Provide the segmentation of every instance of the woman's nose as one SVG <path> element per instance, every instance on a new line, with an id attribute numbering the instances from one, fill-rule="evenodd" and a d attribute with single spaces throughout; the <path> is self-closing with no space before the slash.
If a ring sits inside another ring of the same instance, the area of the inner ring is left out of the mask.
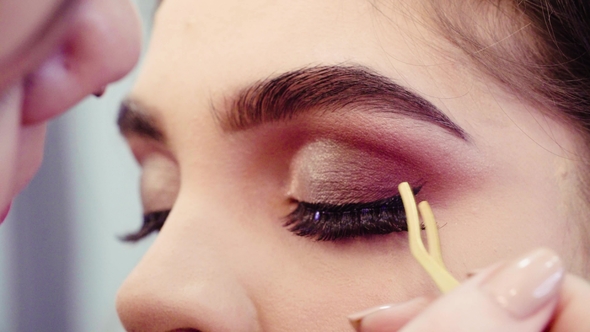
<path id="1" fill-rule="evenodd" d="M 60 114 L 88 95 L 100 90 L 104 86 L 121 78 L 131 70 L 138 60 L 141 47 L 141 32 L 138 14 L 133 4 L 127 0 L 86 0 L 79 3 L 72 14 L 59 48 L 32 73 L 27 78 L 23 115 L 23 122 L 27 124 L 41 122 Z"/>
<path id="2" fill-rule="evenodd" d="M 130 275 L 120 289 L 117 298 L 117 310 L 123 324 L 128 331 L 221 331 L 244 332 L 260 331 L 255 306 L 245 290 L 219 252 L 209 245 L 197 244 L 200 240 L 192 238 L 188 242 L 185 227 L 175 227 L 174 210 L 166 222 L 167 224 L 140 263 Z"/>

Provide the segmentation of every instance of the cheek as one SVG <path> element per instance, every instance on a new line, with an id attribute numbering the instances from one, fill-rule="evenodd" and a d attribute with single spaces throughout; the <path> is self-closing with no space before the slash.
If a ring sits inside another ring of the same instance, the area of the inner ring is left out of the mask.
<path id="1" fill-rule="evenodd" d="M 20 127 L 20 121 L 22 92 L 17 86 L 6 90 L 0 97 L 0 190 L 0 209 L 4 209 L 12 197 L 14 173 L 16 169 L 19 133 Z"/>
<path id="2" fill-rule="evenodd" d="M 256 262 L 256 269 L 240 270 L 245 275 L 242 279 L 260 308 L 260 312 L 265 326 L 284 326 L 286 330 L 311 331 L 346 331 L 351 328 L 345 316 L 364 309 L 388 303 L 405 301 L 420 295 L 438 293 L 421 268 L 408 252 L 407 248 L 406 233 L 389 236 L 341 243 L 313 242 L 292 236 L 283 238 L 280 245 L 269 245 L 265 249 L 261 243 L 256 251 Z"/>
<path id="3" fill-rule="evenodd" d="M 161 260 L 183 262 L 182 272 L 170 271 L 173 275 L 193 277 L 178 283 L 208 283 L 208 287 L 224 289 L 236 283 L 257 309 L 263 327 L 282 326 L 287 331 L 347 331 L 350 327 L 345 316 L 366 308 L 387 303 L 407 300 L 426 293 L 437 294 L 433 284 L 409 253 L 405 233 L 337 243 L 317 242 L 294 236 L 282 227 L 279 213 L 265 213 L 273 208 L 250 205 L 241 205 L 240 201 L 252 201 L 241 193 L 234 192 L 231 207 L 227 203 L 228 197 L 215 197 L 205 192 L 187 186 L 177 202 L 175 214 L 182 219 L 170 219 L 157 240 L 175 244 L 168 250 L 181 256 Z M 217 279 L 207 276 L 213 273 L 219 273 L 233 281 L 229 285 L 218 283 Z"/>
<path id="4" fill-rule="evenodd" d="M 572 224 L 564 208 L 565 197 L 558 195 L 558 185 L 555 181 L 542 181 L 525 186 L 517 182 L 490 181 L 483 183 L 481 187 L 466 194 L 457 196 L 447 204 L 433 203 L 433 210 L 439 224 L 443 255 L 452 273 L 459 278 L 463 278 L 470 270 L 482 268 L 500 260 L 509 259 L 540 246 L 552 248 L 564 257 L 571 257 L 570 252 L 576 246 L 575 235 L 570 232 Z"/>
<path id="5" fill-rule="evenodd" d="M 158 240 L 174 236 L 174 252 L 182 252 L 185 257 L 174 259 L 188 263 L 181 274 L 197 276 L 203 271 L 220 271 L 240 286 L 257 308 L 263 326 L 283 326 L 290 331 L 306 331 L 325 330 L 329 326 L 336 332 L 350 329 L 346 315 L 380 304 L 407 300 L 425 294 L 437 294 L 435 286 L 409 252 L 406 233 L 335 243 L 313 241 L 293 235 L 283 226 L 285 216 L 293 210 L 285 203 L 288 190 L 289 165 L 287 161 L 297 146 L 272 144 L 278 140 L 264 136 L 256 146 L 265 146 L 264 152 L 253 149 L 238 141 L 239 148 L 221 139 L 184 149 L 179 153 L 183 172 L 181 191 L 172 213 L 182 219 L 169 218 Z M 188 282 L 200 282 L 199 276 L 195 278 Z M 203 260 L 203 256 L 215 258 Z"/>
<path id="6" fill-rule="evenodd" d="M 184 262 L 183 271 L 174 275 L 190 275 L 194 278 L 181 282 L 200 283 L 203 271 L 207 274 L 222 271 L 225 278 L 231 278 L 249 297 L 258 311 L 263 326 L 283 326 L 290 331 L 306 331 L 325 330 L 329 326 L 335 331 L 345 331 L 350 328 L 346 316 L 357 311 L 385 303 L 407 300 L 426 293 L 437 294 L 433 284 L 409 253 L 406 233 L 338 243 L 318 242 L 295 236 L 284 227 L 284 218 L 289 212 L 279 203 L 284 196 L 280 181 L 272 181 L 272 177 L 281 178 L 283 167 L 265 168 L 266 179 L 252 177 L 256 172 L 236 166 L 238 158 L 229 153 L 221 153 L 235 157 L 225 162 L 213 163 L 217 158 L 198 158 L 212 162 L 184 168 L 182 188 L 173 211 L 158 240 L 175 244 L 168 250 L 184 255 L 173 259 Z M 227 287 L 215 284 L 209 287 Z M 216 151 L 225 151 L 218 146 Z"/>

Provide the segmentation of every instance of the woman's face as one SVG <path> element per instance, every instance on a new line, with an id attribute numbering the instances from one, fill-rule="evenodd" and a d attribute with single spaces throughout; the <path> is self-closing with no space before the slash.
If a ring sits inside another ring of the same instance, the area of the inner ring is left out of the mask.
<path id="1" fill-rule="evenodd" d="M 0 222 L 5 218 L 12 198 L 26 185 L 35 173 L 41 162 L 46 121 L 60 114 L 88 95 L 126 74 L 136 63 L 140 48 L 140 33 L 138 17 L 131 3 L 127 0 L 0 0 L 0 184 Z"/>
<path id="2" fill-rule="evenodd" d="M 376 235 L 384 226 L 379 213 L 398 214 L 397 185 L 406 180 L 418 191 L 417 200 L 430 202 L 439 226 L 444 258 L 452 275 L 464 280 L 467 272 L 538 246 L 548 246 L 562 254 L 571 271 L 583 272 L 581 213 L 576 191 L 578 142 L 573 129 L 542 113 L 480 74 L 461 52 L 446 44 L 444 38 L 423 25 L 428 19 L 408 0 L 379 5 L 363 0 L 329 1 L 164 1 L 157 15 L 155 30 L 143 71 L 118 122 L 142 168 L 142 197 L 146 213 L 172 209 L 156 241 L 120 290 L 117 306 L 123 323 L 129 331 L 167 331 L 186 328 L 208 331 L 350 331 L 346 315 L 376 305 L 407 300 L 420 295 L 437 294 L 433 284 L 409 252 L 406 232 Z"/>

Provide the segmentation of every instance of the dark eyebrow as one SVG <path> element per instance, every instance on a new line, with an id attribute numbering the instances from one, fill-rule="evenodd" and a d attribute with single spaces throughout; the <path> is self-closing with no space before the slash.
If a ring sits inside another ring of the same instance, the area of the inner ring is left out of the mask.
<path id="1" fill-rule="evenodd" d="M 157 121 L 153 117 L 149 116 L 145 110 L 145 107 L 141 105 L 138 101 L 129 98 L 124 100 L 121 104 L 117 120 L 117 124 L 121 133 L 125 136 L 134 134 L 140 136 L 148 138 L 161 143 L 165 143 L 165 137 Z"/>
<path id="2" fill-rule="evenodd" d="M 308 111 L 318 110 L 323 112 L 354 108 L 366 109 L 370 111 L 387 112 L 398 114 L 435 124 L 463 140 L 468 140 L 467 133 L 430 102 L 393 81 L 363 66 L 316 66 L 285 73 L 275 78 L 260 81 L 238 92 L 235 98 L 230 99 L 225 111 L 215 110 L 215 114 L 224 130 L 235 131 L 243 130 L 266 123 L 288 120 Z"/>

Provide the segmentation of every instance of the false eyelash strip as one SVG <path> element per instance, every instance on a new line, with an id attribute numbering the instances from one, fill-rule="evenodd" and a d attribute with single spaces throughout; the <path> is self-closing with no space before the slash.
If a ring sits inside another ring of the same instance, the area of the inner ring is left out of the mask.
<path id="1" fill-rule="evenodd" d="M 362 203 L 351 203 L 339 205 L 333 204 L 300 202 L 295 210 L 287 216 L 285 226 L 291 231 L 299 236 L 314 238 L 318 241 L 328 241 L 372 235 L 379 235 L 407 231 L 406 217 L 400 194 L 392 197 L 372 202 Z M 420 191 L 421 187 L 414 190 L 416 194 Z"/>

